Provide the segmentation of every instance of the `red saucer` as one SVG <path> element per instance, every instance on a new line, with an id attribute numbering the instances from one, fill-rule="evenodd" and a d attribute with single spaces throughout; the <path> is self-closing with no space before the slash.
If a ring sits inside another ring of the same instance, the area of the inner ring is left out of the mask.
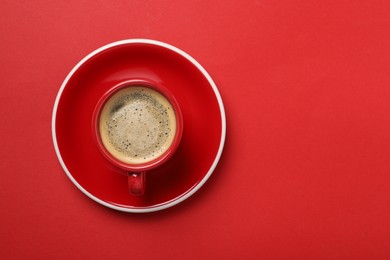
<path id="1" fill-rule="evenodd" d="M 192 195 L 207 181 L 217 164 L 223 149 L 226 127 L 225 115 L 222 101 L 216 86 L 206 71 L 189 55 L 173 46 L 157 41 L 137 39 L 116 42 L 105 46 L 91 53 L 77 64 L 65 79 L 57 96 L 53 110 L 52 127 L 53 141 L 58 158 L 64 170 L 73 183 L 85 194 L 97 202 L 114 209 L 130 212 L 146 212 L 164 209 L 177 204 Z M 182 110 L 184 125 L 182 140 L 177 151 L 169 161 L 159 168 L 147 173 L 147 187 L 145 195 L 141 197 L 131 196 L 128 192 L 126 175 L 106 161 L 97 148 L 92 135 L 91 122 L 94 109 L 100 97 L 112 86 L 122 81 L 131 79 L 148 79 L 162 84 L 167 87 L 177 100 Z"/>

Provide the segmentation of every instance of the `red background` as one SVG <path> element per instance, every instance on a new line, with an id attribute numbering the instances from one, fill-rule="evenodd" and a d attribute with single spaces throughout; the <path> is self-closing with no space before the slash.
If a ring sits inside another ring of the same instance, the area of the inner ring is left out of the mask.
<path id="1" fill-rule="evenodd" d="M 390 259 L 390 5 L 388 1 L 272 1 L 253 1 L 68 1 L 2 1 L 0 5 L 0 67 L 1 89 L 0 208 L 0 253 L 2 259 L 43 258 L 69 259 L 134 257 L 168 259 Z M 193 197 L 170 209 L 150 214 L 132 214 L 119 212 L 103 207 L 85 196 L 73 185 L 61 168 L 54 151 L 51 135 L 51 115 L 55 97 L 63 80 L 75 64 L 90 52 L 108 43 L 126 38 L 150 38 L 166 42 L 186 51 L 201 63 L 215 80 L 224 102 L 227 115 L 227 138 L 223 156 L 212 177 Z"/>

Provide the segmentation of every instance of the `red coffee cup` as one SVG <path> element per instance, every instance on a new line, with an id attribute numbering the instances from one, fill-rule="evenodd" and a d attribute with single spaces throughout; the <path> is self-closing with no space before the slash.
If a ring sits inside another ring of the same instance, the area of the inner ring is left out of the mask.
<path id="1" fill-rule="evenodd" d="M 146 172 L 162 165 L 174 154 L 178 147 L 181 139 L 183 128 L 183 120 L 179 105 L 174 96 L 161 84 L 144 80 L 135 79 L 122 82 L 114 86 L 101 97 L 96 106 L 93 115 L 92 126 L 93 134 L 100 152 L 111 164 L 127 172 L 128 180 L 128 186 L 130 194 L 139 196 L 145 194 Z M 143 111 L 141 114 L 139 110 Z"/>

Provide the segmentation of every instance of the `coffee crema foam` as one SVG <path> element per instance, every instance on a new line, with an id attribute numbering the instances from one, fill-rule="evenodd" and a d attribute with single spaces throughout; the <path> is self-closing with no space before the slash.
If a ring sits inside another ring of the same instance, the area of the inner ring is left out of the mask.
<path id="1" fill-rule="evenodd" d="M 174 110 L 170 102 L 161 94 L 153 89 L 141 86 L 131 86 L 116 92 L 105 104 L 100 115 L 99 122 L 99 129 L 102 142 L 110 154 L 117 159 L 125 163 L 136 164 L 147 163 L 159 157 L 169 148 L 173 141 L 176 131 L 176 119 Z"/>

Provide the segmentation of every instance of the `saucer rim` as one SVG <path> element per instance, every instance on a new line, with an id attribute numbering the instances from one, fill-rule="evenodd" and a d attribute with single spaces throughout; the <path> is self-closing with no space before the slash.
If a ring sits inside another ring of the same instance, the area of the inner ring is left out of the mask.
<path id="1" fill-rule="evenodd" d="M 100 204 L 109 208 L 120 211 L 132 213 L 144 213 L 157 211 L 169 208 L 182 202 L 194 194 L 202 187 L 212 174 L 216 167 L 221 157 L 224 146 L 226 135 L 226 117 L 223 102 L 220 94 L 216 85 L 206 70 L 191 56 L 182 50 L 167 43 L 155 40 L 138 38 L 136 39 L 127 39 L 113 42 L 103 46 L 95 50 L 86 56 L 76 64 L 66 77 L 61 86 L 55 100 L 52 115 L 52 138 L 56 154 L 63 169 L 68 177 L 79 190 L 91 199 Z M 212 164 L 208 171 L 199 183 L 179 196 L 173 199 L 154 206 L 144 207 L 122 207 L 118 205 L 111 204 L 100 199 L 93 195 L 78 183 L 67 168 L 65 163 L 62 158 L 58 145 L 56 133 L 56 118 L 59 102 L 63 92 L 73 74 L 87 61 L 99 53 L 116 46 L 128 44 L 139 44 L 139 43 L 159 46 L 170 50 L 182 56 L 196 66 L 207 80 L 211 86 L 217 99 L 221 116 L 221 137 L 218 151 Z"/>

